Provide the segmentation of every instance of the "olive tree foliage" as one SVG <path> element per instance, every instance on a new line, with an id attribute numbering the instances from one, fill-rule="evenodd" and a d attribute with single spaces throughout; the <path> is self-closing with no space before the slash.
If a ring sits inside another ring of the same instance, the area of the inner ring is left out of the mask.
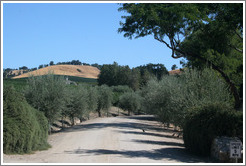
<path id="1" fill-rule="evenodd" d="M 207 68 L 201 71 L 194 69 L 186 70 L 183 75 L 177 76 L 164 76 L 161 81 L 153 80 L 149 81 L 147 85 L 143 90 L 142 95 L 143 93 L 144 100 L 143 104 L 146 112 L 156 115 L 159 120 L 163 123 L 172 123 L 178 126 L 182 127 L 184 124 L 186 115 L 191 108 L 214 103 L 220 103 L 227 106 L 232 107 L 231 96 L 229 92 L 228 87 L 224 81 L 212 70 Z"/>
<path id="2" fill-rule="evenodd" d="M 239 88 L 242 84 L 242 76 L 243 70 L 242 66 L 243 52 L 243 3 L 205 3 L 164 3 L 160 4 L 137 3 L 124 3 L 119 9 L 119 11 L 127 12 L 127 16 L 122 16 L 125 22 L 120 22 L 121 26 L 118 31 L 124 33 L 124 37 L 132 39 L 133 37 L 137 38 L 152 35 L 157 41 L 162 43 L 172 51 L 171 57 L 176 58 L 186 58 L 192 66 L 199 67 L 208 65 L 218 72 L 228 85 L 235 101 L 235 108 L 239 108 L 242 101 L 239 95 Z M 236 76 L 236 72 L 239 73 L 240 77 Z"/>
<path id="3" fill-rule="evenodd" d="M 75 123 L 74 121 L 75 117 L 79 118 L 80 120 L 81 121 L 84 115 L 85 116 L 88 112 L 88 98 L 89 94 L 87 89 L 83 86 L 79 85 L 78 87 L 72 87 L 67 90 L 67 99 L 66 108 L 65 112 L 66 114 L 70 119 L 72 123 L 73 126 Z"/>
<path id="4" fill-rule="evenodd" d="M 133 91 L 129 86 L 125 85 L 120 85 L 116 86 L 113 86 L 111 87 L 112 91 L 112 104 L 117 107 L 119 104 L 119 102 L 120 96 L 127 92 L 133 92 Z"/>
<path id="5" fill-rule="evenodd" d="M 88 119 L 90 118 L 89 116 L 90 112 L 95 112 L 97 110 L 98 106 L 98 94 L 99 96 L 98 91 L 99 90 L 95 87 L 88 87 L 88 102 L 87 100 L 88 104 L 88 109 L 87 114 L 86 114 Z"/>
<path id="6" fill-rule="evenodd" d="M 97 109 L 96 111 L 98 112 L 98 116 L 101 117 L 102 115 L 102 111 L 106 111 L 106 112 L 108 116 L 108 110 L 112 104 L 112 92 L 111 88 L 106 85 L 102 85 L 97 87 L 98 91 L 98 102 Z"/>
<path id="7" fill-rule="evenodd" d="M 128 92 L 124 93 L 124 94 L 120 96 L 119 101 L 119 107 L 123 109 L 123 110 L 127 110 L 128 111 L 128 115 L 130 115 L 134 112 L 139 114 L 139 113 L 141 106 L 142 99 L 140 95 L 138 93 L 134 92 Z"/>
<path id="8" fill-rule="evenodd" d="M 34 76 L 30 77 L 28 80 L 27 88 L 25 90 L 25 96 L 28 103 L 35 108 L 40 111 L 44 112 L 44 113 L 47 118 L 49 122 L 49 124 L 51 124 L 59 117 L 60 117 L 61 113 L 66 107 L 65 100 L 66 92 L 65 87 L 66 89 L 66 85 L 64 77 L 59 76 L 59 77 L 49 74 L 47 75 L 34 77 Z"/>

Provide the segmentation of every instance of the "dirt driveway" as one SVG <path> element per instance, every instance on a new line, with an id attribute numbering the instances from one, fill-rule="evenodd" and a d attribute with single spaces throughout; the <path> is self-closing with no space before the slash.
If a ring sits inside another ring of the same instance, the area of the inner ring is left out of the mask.
<path id="1" fill-rule="evenodd" d="M 84 122 L 83 123 L 72 128 L 68 128 L 61 132 L 50 135 L 48 141 L 53 146 L 49 150 L 43 151 L 39 151 L 29 155 L 3 155 L 3 163 L 137 163 L 170 163 L 168 162 L 177 163 L 200 163 L 209 162 L 205 158 L 201 158 L 187 153 L 184 148 L 182 139 L 173 137 L 171 132 L 160 127 L 159 123 L 155 121 L 153 116 L 145 115 L 140 116 L 120 117 L 98 118 Z M 142 129 L 146 129 L 144 133 Z"/>

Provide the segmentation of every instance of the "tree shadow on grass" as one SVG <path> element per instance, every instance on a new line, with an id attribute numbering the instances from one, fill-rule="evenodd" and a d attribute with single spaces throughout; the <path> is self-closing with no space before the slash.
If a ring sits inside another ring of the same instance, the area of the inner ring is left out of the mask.
<path id="1" fill-rule="evenodd" d="M 209 162 L 209 160 L 207 159 L 191 155 L 192 154 L 187 154 L 186 150 L 183 148 L 160 148 L 162 149 L 157 149 L 153 151 L 139 150 L 135 151 L 123 150 L 117 150 L 99 149 L 91 150 L 81 149 L 77 149 L 73 151 L 64 151 L 65 153 L 72 154 L 82 154 L 82 156 L 89 155 L 121 155 L 121 157 L 132 158 L 136 158 L 136 162 L 137 160 L 137 158 L 142 158 L 142 157 L 154 160 L 172 160 L 178 162 L 196 163 L 197 162 Z M 159 161 L 162 162 L 163 164 L 163 161 Z"/>

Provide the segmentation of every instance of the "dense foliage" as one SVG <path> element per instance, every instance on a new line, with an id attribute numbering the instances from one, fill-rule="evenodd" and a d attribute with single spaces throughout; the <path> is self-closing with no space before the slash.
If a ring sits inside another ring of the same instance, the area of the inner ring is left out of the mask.
<path id="1" fill-rule="evenodd" d="M 215 102 L 225 103 L 226 105 L 230 105 L 231 101 L 231 97 L 227 87 L 223 80 L 219 78 L 215 72 L 209 69 L 205 69 L 201 71 L 195 69 L 191 70 L 186 70 L 182 75 L 176 76 L 165 76 L 161 81 L 155 80 L 149 81 L 146 87 L 142 92 L 145 99 L 144 103 L 146 112 L 157 115 L 160 120 L 164 123 L 172 123 L 178 125 L 182 127 L 185 120 L 185 116 L 191 107 L 208 104 Z"/>
<path id="2" fill-rule="evenodd" d="M 138 113 L 139 115 L 139 109 L 140 111 L 142 99 L 140 95 L 137 94 L 139 93 L 130 92 L 126 92 L 128 93 L 124 93 L 119 99 L 119 107 L 123 109 L 123 110 L 127 110 L 128 111 L 128 115 L 131 115 L 131 113 Z"/>
<path id="3" fill-rule="evenodd" d="M 65 105 L 65 98 L 66 94 L 65 87 L 66 87 L 65 80 L 63 77 L 55 77 L 51 74 L 47 75 L 38 77 L 30 77 L 28 81 L 28 85 L 25 91 L 25 96 L 28 103 L 38 110 L 44 112 L 45 115 L 48 119 L 49 123 L 51 124 L 60 116 L 62 111 L 66 108 Z"/>
<path id="4" fill-rule="evenodd" d="M 119 85 L 117 86 L 112 86 L 111 88 L 113 93 L 112 98 L 112 104 L 115 106 L 119 106 L 119 100 L 122 95 L 128 92 L 133 92 L 133 91 L 129 86 L 125 85 Z"/>
<path id="5" fill-rule="evenodd" d="M 156 80 L 150 80 L 142 91 L 142 95 L 144 99 L 143 105 L 146 112 L 152 114 L 156 115 L 157 119 L 165 124 L 173 124 L 183 129 L 183 137 L 185 146 L 188 150 L 197 154 L 205 155 L 209 155 L 212 141 L 217 136 L 239 137 L 242 141 L 243 131 L 243 119 L 242 112 L 236 111 L 233 108 L 232 96 L 230 95 L 228 87 L 224 80 L 219 77 L 217 73 L 210 69 L 207 68 L 203 70 L 192 69 L 186 70 L 180 75 L 163 77 L 160 81 Z"/>
<path id="6" fill-rule="evenodd" d="M 185 58 L 192 67 L 203 67 L 207 65 L 212 67 L 212 69 L 216 70 L 227 83 L 234 98 L 235 109 L 239 109 L 242 105 L 242 97 L 239 92 L 242 90 L 243 78 L 243 32 L 243 3 L 181 3 L 163 3 L 159 4 L 151 3 L 124 3 L 119 9 L 119 11 L 127 12 L 127 16 L 122 16 L 125 22 L 121 22 L 121 27 L 119 28 L 119 32 L 123 32 L 125 37 L 132 39 L 133 37 L 137 38 L 151 35 L 158 41 L 162 43 L 167 47 L 171 49 L 173 58 Z"/>
<path id="7" fill-rule="evenodd" d="M 218 136 L 239 137 L 243 142 L 243 116 L 242 112 L 235 112 L 229 107 L 223 103 L 217 102 L 198 106 L 190 108 L 189 113 L 186 117 L 185 125 L 184 126 L 183 137 L 186 149 L 194 153 L 208 156 L 210 155 L 211 145 L 214 138 Z"/>
<path id="8" fill-rule="evenodd" d="M 160 80 L 164 75 L 168 75 L 169 74 L 167 70 L 163 64 L 152 64 L 150 63 L 146 65 L 139 66 L 135 68 L 130 69 L 129 66 L 120 66 L 115 62 L 112 64 L 103 65 L 100 72 L 98 80 L 98 84 L 101 85 L 105 84 L 109 86 L 127 85 L 131 88 L 136 91 L 137 90 L 144 86 L 150 78 L 155 77 Z"/>
<path id="9" fill-rule="evenodd" d="M 103 86 L 99 86 L 97 87 L 98 93 L 98 103 L 96 111 L 98 112 L 98 116 L 101 117 L 102 115 L 102 111 L 106 111 L 106 112 L 108 116 L 108 110 L 112 104 L 112 90 L 106 85 L 101 85 Z"/>
<path id="10" fill-rule="evenodd" d="M 71 87 L 72 88 L 67 88 L 66 95 L 66 107 L 64 110 L 64 115 L 69 117 L 71 119 L 72 125 L 74 125 L 74 121 L 75 117 L 82 119 L 83 116 L 87 116 L 88 118 L 87 112 L 88 114 L 88 94 L 88 90 L 84 87 L 80 85 L 81 86 L 75 87 L 77 88 Z"/>
<path id="11" fill-rule="evenodd" d="M 4 86 L 3 97 L 3 153 L 30 153 L 36 150 L 43 150 L 48 148 L 49 146 L 47 142 L 48 132 L 48 121 L 46 117 L 45 117 L 43 113 L 33 108 L 28 104 L 23 96 L 18 92 L 16 92 L 12 86 Z"/>

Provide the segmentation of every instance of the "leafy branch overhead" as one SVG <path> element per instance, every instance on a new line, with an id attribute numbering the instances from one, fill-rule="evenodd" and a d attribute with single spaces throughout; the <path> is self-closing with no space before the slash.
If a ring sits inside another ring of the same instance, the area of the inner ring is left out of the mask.
<path id="1" fill-rule="evenodd" d="M 132 3 L 128 4 L 122 4 L 118 11 L 123 11 L 129 14 L 126 16 L 122 16 L 123 22 L 119 22 L 121 27 L 118 30 L 119 33 L 123 33 L 125 37 L 129 39 L 143 37 L 150 35 L 156 40 L 162 43 L 172 51 L 171 57 L 176 58 L 187 58 L 189 66 L 202 68 L 201 67 L 208 65 L 215 70 L 220 73 L 229 86 L 234 97 L 235 101 L 235 107 L 239 107 L 241 100 L 238 92 L 239 88 L 242 84 L 242 76 L 240 81 L 234 79 L 235 70 L 241 69 L 243 62 L 243 4 L 241 3 L 192 3 L 140 3 L 136 4 Z M 238 72 L 242 74 L 242 70 Z"/>

